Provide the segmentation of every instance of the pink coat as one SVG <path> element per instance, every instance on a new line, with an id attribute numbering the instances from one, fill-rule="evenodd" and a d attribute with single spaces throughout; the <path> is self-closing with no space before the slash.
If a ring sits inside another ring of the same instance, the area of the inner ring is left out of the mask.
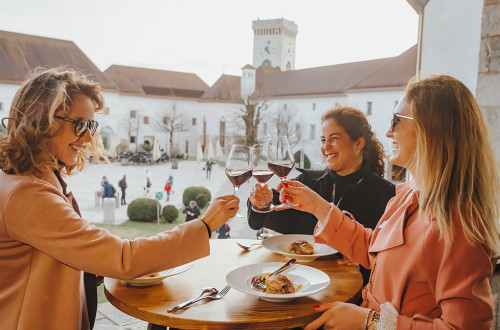
<path id="1" fill-rule="evenodd" d="M 397 329 L 491 329 L 493 321 L 493 299 L 489 282 L 492 272 L 492 267 L 489 252 L 482 246 L 471 247 L 467 243 L 459 225 L 454 228 L 454 242 L 446 243 L 440 239 L 435 218 L 431 219 L 418 211 L 418 192 L 414 188 L 414 182 L 408 182 L 397 186 L 396 196 L 389 201 L 385 212 L 375 230 L 367 229 L 347 216 L 337 208 L 333 208 L 322 228 L 317 226 L 315 232 L 315 240 L 329 245 L 367 268 L 373 268 L 370 281 L 363 290 L 364 306 L 378 311 L 383 303 L 390 302 L 399 313 Z"/>
<path id="2" fill-rule="evenodd" d="M 65 197 L 54 174 L 45 181 L 35 177 L 8 175 L 0 171 L 0 329 L 89 329 L 89 323 L 86 308 L 82 270 L 95 274 L 122 279 L 128 279 L 178 266 L 205 256 L 209 255 L 209 240 L 205 225 L 199 220 L 180 225 L 168 232 L 164 232 L 148 238 L 139 238 L 132 241 L 124 240 L 90 224 L 76 213 L 72 206 L 72 196 Z"/>

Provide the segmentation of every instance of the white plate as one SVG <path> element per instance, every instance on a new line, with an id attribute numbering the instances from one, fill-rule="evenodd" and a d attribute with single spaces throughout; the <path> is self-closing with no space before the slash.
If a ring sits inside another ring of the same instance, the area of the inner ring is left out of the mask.
<path id="1" fill-rule="evenodd" d="M 274 236 L 267 238 L 262 241 L 262 246 L 276 253 L 281 254 L 285 256 L 290 259 L 294 258 L 298 261 L 303 262 L 307 262 L 312 261 L 319 257 L 324 256 L 331 255 L 339 252 L 327 245 L 319 243 L 315 243 L 312 235 L 294 234 L 288 234 L 286 235 L 282 235 Z M 289 253 L 289 248 L 290 244 L 299 240 L 304 240 L 310 243 L 316 253 L 312 255 L 304 255 Z"/>
<path id="2" fill-rule="evenodd" d="M 295 288 L 302 285 L 295 293 L 287 294 L 269 294 L 253 288 L 251 285 L 251 280 L 254 276 L 267 273 L 271 273 L 283 265 L 283 263 L 275 262 L 262 263 L 244 266 L 233 270 L 227 274 L 226 281 L 231 287 L 241 292 L 260 297 L 261 299 L 272 302 L 283 302 L 291 300 L 298 297 L 307 296 L 324 290 L 330 283 L 330 279 L 328 275 L 322 271 L 315 268 L 303 265 L 297 264 L 283 274 L 291 281 Z"/>
<path id="3" fill-rule="evenodd" d="M 149 286 L 157 284 L 163 281 L 165 278 L 176 275 L 183 272 L 188 270 L 193 266 L 193 262 L 186 264 L 173 268 L 160 272 L 160 275 L 156 277 L 144 278 L 138 278 L 130 280 L 124 280 L 129 284 L 135 286 Z"/>

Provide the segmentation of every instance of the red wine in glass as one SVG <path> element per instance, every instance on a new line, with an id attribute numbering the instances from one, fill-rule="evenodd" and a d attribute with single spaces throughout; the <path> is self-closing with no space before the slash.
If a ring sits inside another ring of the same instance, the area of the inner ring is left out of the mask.
<path id="1" fill-rule="evenodd" d="M 225 168 L 225 172 L 227 176 L 233 185 L 234 195 L 236 195 L 239 187 L 245 182 L 252 176 L 252 148 L 242 145 L 235 144 L 232 147 L 227 160 Z M 245 217 L 240 214 L 236 214 L 237 217 Z"/>
<path id="2" fill-rule="evenodd" d="M 255 179 L 263 186 L 274 174 L 273 171 L 269 170 L 261 169 L 263 170 L 258 169 L 260 170 L 253 170 L 252 174 Z"/>
<path id="3" fill-rule="evenodd" d="M 285 136 L 278 136 L 270 139 L 268 143 L 268 155 L 267 159 L 268 163 L 268 168 L 274 172 L 283 182 L 286 178 L 286 177 L 292 169 L 295 163 L 294 158 L 289 145 L 288 140 Z M 273 207 L 274 210 L 280 209 L 289 208 L 293 206 L 288 200 L 284 200 L 281 205 Z"/>
<path id="4" fill-rule="evenodd" d="M 225 171 L 227 176 L 233 185 L 238 187 L 240 186 L 249 179 L 252 175 L 252 171 L 251 169 L 247 169 L 245 170 L 227 170 Z"/>
<path id="5" fill-rule="evenodd" d="M 269 161 L 268 164 L 269 169 L 280 178 L 286 178 L 286 177 L 292 169 L 294 164 L 294 163 L 287 162 L 283 163 Z"/>

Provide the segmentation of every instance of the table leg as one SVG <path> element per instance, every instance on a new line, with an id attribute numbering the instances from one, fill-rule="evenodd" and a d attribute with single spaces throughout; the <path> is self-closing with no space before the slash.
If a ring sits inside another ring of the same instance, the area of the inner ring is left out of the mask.
<path id="1" fill-rule="evenodd" d="M 165 330 L 169 329 L 168 327 L 154 324 L 150 323 L 148 323 L 148 325 L 147 330 Z"/>

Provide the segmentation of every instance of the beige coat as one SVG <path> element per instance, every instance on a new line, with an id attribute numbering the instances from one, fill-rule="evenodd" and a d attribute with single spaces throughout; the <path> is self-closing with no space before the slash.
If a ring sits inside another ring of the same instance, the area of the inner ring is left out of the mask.
<path id="1" fill-rule="evenodd" d="M 21 329 L 88 329 L 89 325 L 86 309 L 82 270 L 103 276 L 124 279 L 129 279 L 174 267 L 209 255 L 209 241 L 205 225 L 200 221 L 193 221 L 178 226 L 172 230 L 147 238 L 139 238 L 132 241 L 124 240 L 90 224 L 76 213 L 72 206 L 72 196 L 65 197 L 56 176 L 52 173 L 44 180 L 35 177 L 8 175 L 0 170 L 0 330 Z"/>
<path id="2" fill-rule="evenodd" d="M 333 208 L 323 229 L 317 227 L 315 233 L 316 241 L 326 243 L 367 268 L 373 268 L 370 281 L 363 291 L 363 306 L 378 310 L 383 303 L 390 302 L 399 313 L 397 329 L 491 329 L 493 318 L 493 299 L 489 282 L 492 271 L 489 252 L 483 247 L 468 245 L 460 227 L 454 226 L 454 242 L 446 243 L 440 239 L 435 218 L 430 219 L 418 211 L 418 192 L 412 188 L 413 182 L 398 185 L 395 197 L 389 201 L 385 212 L 375 230 L 367 229 L 355 221 L 351 220 L 337 208 Z"/>

